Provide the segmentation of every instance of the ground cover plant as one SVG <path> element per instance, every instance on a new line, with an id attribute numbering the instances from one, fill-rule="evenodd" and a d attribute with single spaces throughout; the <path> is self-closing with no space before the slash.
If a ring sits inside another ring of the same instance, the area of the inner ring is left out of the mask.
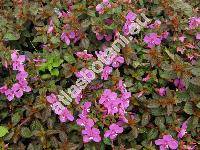
<path id="1" fill-rule="evenodd" d="M 170 149 L 185 150 L 200 150 L 200 144 L 200 31 L 199 0 L 99 0 L 95 1 L 89 0 L 1 0 L 0 5 L 0 139 L 0 149 L 21 150 L 40 150 L 44 149 L 53 150 L 61 149 L 66 150 L 127 150 L 166 150 Z M 118 40 L 117 48 L 112 45 Z M 113 49 L 112 53 L 107 52 L 108 48 Z M 97 62 L 96 67 L 92 66 Z"/>

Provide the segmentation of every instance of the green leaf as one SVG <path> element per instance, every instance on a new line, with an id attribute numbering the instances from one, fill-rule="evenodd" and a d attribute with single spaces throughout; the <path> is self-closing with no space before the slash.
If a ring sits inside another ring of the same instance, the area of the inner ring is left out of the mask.
<path id="1" fill-rule="evenodd" d="M 193 113 L 193 108 L 192 103 L 188 102 L 187 102 L 184 107 L 184 111 L 188 114 L 192 115 Z"/>
<path id="2" fill-rule="evenodd" d="M 20 117 L 19 113 L 15 113 L 12 117 L 12 123 L 15 125 L 19 122 L 21 117 Z"/>
<path id="3" fill-rule="evenodd" d="M 6 127 L 2 126 L 0 126 L 0 137 L 1 137 L 5 136 L 8 132 L 8 129 Z"/>
<path id="4" fill-rule="evenodd" d="M 111 145 L 111 142 L 109 138 L 104 138 L 103 141 L 106 145 Z"/>
<path id="5" fill-rule="evenodd" d="M 33 135 L 32 134 L 29 128 L 27 127 L 23 127 L 21 130 L 21 136 L 25 138 L 29 138 Z"/>
<path id="6" fill-rule="evenodd" d="M 200 77 L 200 68 L 193 68 L 191 71 L 193 75 L 196 75 L 194 76 Z"/>
<path id="7" fill-rule="evenodd" d="M 196 106 L 200 109 L 200 101 Z"/>
<path id="8" fill-rule="evenodd" d="M 150 140 L 151 140 L 155 139 L 158 135 L 158 130 L 154 129 L 150 129 L 150 130 L 147 135 L 147 139 Z"/>
<path id="9" fill-rule="evenodd" d="M 59 70 L 57 69 L 53 69 L 50 71 L 51 75 L 56 76 L 60 75 L 59 74 Z"/>
<path id="10" fill-rule="evenodd" d="M 3 39 L 6 40 L 10 41 L 15 40 L 17 40 L 21 37 L 17 34 L 11 33 L 12 32 L 8 32 L 4 35 Z"/>
<path id="11" fill-rule="evenodd" d="M 50 41 L 54 44 L 59 44 L 60 43 L 60 39 L 58 37 L 54 36 L 52 37 L 51 37 Z"/>
<path id="12" fill-rule="evenodd" d="M 64 57 L 64 61 L 65 59 L 68 63 L 72 64 L 76 62 L 76 60 L 73 55 L 72 55 L 68 53 L 66 53 Z"/>

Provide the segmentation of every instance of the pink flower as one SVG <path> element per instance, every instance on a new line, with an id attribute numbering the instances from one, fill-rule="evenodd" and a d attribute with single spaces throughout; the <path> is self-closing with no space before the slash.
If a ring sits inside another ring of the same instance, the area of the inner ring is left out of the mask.
<path id="1" fill-rule="evenodd" d="M 136 19 L 137 15 L 131 11 L 130 10 L 126 16 L 126 20 L 128 21 L 132 21 Z"/>
<path id="2" fill-rule="evenodd" d="M 157 34 L 155 33 L 151 33 L 147 35 L 145 35 L 144 40 L 145 43 L 147 43 L 149 48 L 151 48 L 155 46 L 156 45 L 160 45 L 161 44 L 161 40 Z"/>
<path id="3" fill-rule="evenodd" d="M 104 135 L 104 137 L 107 137 L 105 138 L 110 137 L 111 140 L 115 139 L 118 134 L 123 132 L 123 128 L 119 126 L 118 125 L 113 123 L 113 125 L 112 123 L 109 127 L 109 130 L 106 131 Z"/>
<path id="4" fill-rule="evenodd" d="M 12 87 L 13 88 L 11 88 L 17 98 L 19 98 L 23 96 L 23 92 L 30 92 L 31 90 L 31 89 L 27 84 L 29 83 L 25 80 L 21 80 L 19 83 L 15 83 Z"/>
<path id="5" fill-rule="evenodd" d="M 52 93 L 50 95 L 46 97 L 47 101 L 51 104 L 56 103 L 58 101 L 56 95 Z"/>
<path id="6" fill-rule="evenodd" d="M 83 96 L 81 92 L 75 99 L 76 104 L 79 104 L 81 99 L 82 99 Z"/>
<path id="7" fill-rule="evenodd" d="M 177 47 L 177 52 L 180 52 L 181 54 L 185 54 L 184 53 L 186 49 L 181 47 Z"/>
<path id="8" fill-rule="evenodd" d="M 196 39 L 199 40 L 200 40 L 200 33 L 197 33 L 196 35 Z"/>
<path id="9" fill-rule="evenodd" d="M 161 23 L 161 21 L 160 20 L 156 20 L 154 23 L 149 25 L 148 28 L 153 29 L 160 27 Z"/>
<path id="10" fill-rule="evenodd" d="M 143 82 L 147 82 L 150 78 L 150 74 L 149 74 L 144 78 L 142 80 Z"/>
<path id="11" fill-rule="evenodd" d="M 86 68 L 82 68 L 84 69 L 81 69 L 81 71 L 75 73 L 76 77 L 81 78 L 85 78 L 83 79 L 90 83 L 94 78 L 95 80 L 95 73 L 93 71 Z"/>
<path id="12" fill-rule="evenodd" d="M 90 111 L 91 103 L 92 102 L 85 102 L 83 106 L 82 107 L 82 114 L 86 116 Z"/>
<path id="13" fill-rule="evenodd" d="M 100 104 L 105 104 L 106 102 L 115 101 L 116 101 L 117 95 L 117 93 L 113 92 L 109 89 L 105 89 L 102 95 L 101 96 L 100 100 L 99 101 Z"/>
<path id="14" fill-rule="evenodd" d="M 62 33 L 61 37 L 61 41 L 62 39 L 68 46 L 70 44 L 70 40 L 68 36 L 67 37 L 66 33 Z"/>
<path id="15" fill-rule="evenodd" d="M 184 42 L 184 41 L 186 37 L 183 35 L 179 37 L 179 41 Z"/>
<path id="16" fill-rule="evenodd" d="M 70 111 L 65 107 L 62 111 L 59 116 L 60 121 L 62 122 L 66 122 L 67 120 L 72 121 L 74 120 L 74 118 Z"/>
<path id="17" fill-rule="evenodd" d="M 17 51 L 15 49 L 11 55 L 13 67 L 13 70 L 24 71 L 24 67 L 23 64 L 25 61 L 25 55 L 19 55 Z"/>
<path id="18" fill-rule="evenodd" d="M 166 88 L 164 87 L 160 87 L 162 88 L 157 89 L 158 94 L 161 96 L 165 96 L 166 94 Z"/>
<path id="19" fill-rule="evenodd" d="M 112 65 L 114 68 L 118 68 L 120 65 L 124 63 L 124 58 L 120 56 L 116 57 L 115 57 L 113 61 Z"/>
<path id="20" fill-rule="evenodd" d="M 21 71 L 23 72 L 19 72 L 16 76 L 16 79 L 19 81 L 27 80 L 25 79 L 28 77 L 28 73 L 25 71 Z"/>
<path id="21" fill-rule="evenodd" d="M 99 41 L 103 39 L 104 37 L 104 35 L 98 33 L 97 32 L 96 37 Z"/>
<path id="22" fill-rule="evenodd" d="M 160 146 L 160 150 L 167 150 L 169 148 L 174 150 L 178 148 L 178 141 L 177 141 L 174 139 L 173 139 L 171 135 L 165 135 L 164 134 L 163 139 L 159 139 L 155 141 L 155 144 Z"/>
<path id="23" fill-rule="evenodd" d="M 76 35 L 75 36 L 75 32 L 72 31 L 68 33 L 63 32 L 61 35 L 61 40 L 64 41 L 68 46 L 70 43 L 70 39 L 75 39 Z"/>
<path id="24" fill-rule="evenodd" d="M 174 85 L 181 91 L 185 91 L 186 89 L 185 84 L 182 79 L 178 78 L 177 77 L 174 81 Z"/>
<path id="25" fill-rule="evenodd" d="M 123 93 L 127 91 L 125 87 L 125 85 L 124 85 L 122 80 L 119 80 L 119 81 L 117 88 L 121 91 L 119 92 Z"/>
<path id="26" fill-rule="evenodd" d="M 104 36 L 107 42 L 108 41 L 112 40 L 112 34 L 105 34 Z"/>
<path id="27" fill-rule="evenodd" d="M 52 19 L 50 20 L 50 24 L 47 31 L 48 34 L 53 32 L 54 26 Z"/>
<path id="28" fill-rule="evenodd" d="M 85 143 L 87 143 L 91 141 L 92 140 L 96 142 L 100 142 L 101 140 L 100 133 L 99 129 L 96 128 L 86 127 L 85 130 L 82 131 L 83 137 L 84 144 Z"/>
<path id="29" fill-rule="evenodd" d="M 8 100 L 11 101 L 14 99 L 14 92 L 12 90 L 8 89 L 5 91 L 5 95 L 6 95 Z"/>
<path id="30" fill-rule="evenodd" d="M 8 91 L 8 89 L 7 85 L 5 85 L 0 88 L 0 93 L 3 94 L 4 94 L 7 89 Z"/>
<path id="31" fill-rule="evenodd" d="M 110 4 L 109 0 L 103 0 L 103 2 L 102 3 L 97 5 L 96 7 L 96 11 L 100 14 L 103 14 L 104 12 L 104 8 L 111 8 L 111 4 Z"/>
<path id="32" fill-rule="evenodd" d="M 112 72 L 112 67 L 108 66 L 104 67 L 104 68 L 102 72 L 101 79 L 106 80 L 108 79 L 108 77 Z"/>
<path id="33" fill-rule="evenodd" d="M 166 31 L 162 33 L 161 36 L 162 39 L 167 39 L 169 35 L 169 33 L 170 32 Z"/>
<path id="34" fill-rule="evenodd" d="M 182 124 L 180 132 L 178 134 L 178 138 L 181 138 L 179 139 L 183 138 L 183 137 L 187 132 L 186 133 L 187 127 L 187 121 L 186 121 Z"/>
<path id="35" fill-rule="evenodd" d="M 197 28 L 200 24 L 200 17 L 196 18 L 198 17 L 192 17 L 191 19 L 190 17 L 189 24 L 189 29 L 193 29 Z"/>
<path id="36" fill-rule="evenodd" d="M 93 55 L 92 54 L 88 54 L 87 51 L 82 51 L 84 52 L 78 52 L 76 53 L 77 57 L 87 60 L 91 59 L 92 57 L 93 59 Z"/>
<path id="37" fill-rule="evenodd" d="M 88 127 L 93 127 L 94 125 L 94 121 L 91 119 L 81 114 L 79 116 L 80 118 L 76 120 L 77 124 L 81 126 Z"/>
<path id="38" fill-rule="evenodd" d="M 57 115 L 61 115 L 65 107 L 59 102 L 56 102 L 51 105 L 52 109 Z"/>

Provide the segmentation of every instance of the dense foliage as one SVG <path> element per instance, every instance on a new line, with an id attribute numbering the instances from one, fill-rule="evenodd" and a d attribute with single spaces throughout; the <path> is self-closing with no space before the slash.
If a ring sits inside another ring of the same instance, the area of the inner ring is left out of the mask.
<path id="1" fill-rule="evenodd" d="M 138 150 L 173 149 L 184 150 L 200 150 L 200 33 L 199 0 L 105 0 L 101 1 L 83 0 L 1 0 L 0 5 L 0 136 L 0 149 L 26 149 L 30 150 L 51 149 L 64 149 L 68 150 L 81 149 L 89 150 L 98 149 L 113 149 L 120 150 L 132 148 Z M 96 74 L 96 78 L 89 83 L 75 99 L 68 101 L 64 107 L 58 100 L 61 89 L 67 93 L 67 89 L 76 84 L 77 79 L 81 78 L 81 74 L 88 70 L 99 55 L 104 55 L 103 51 L 119 38 L 119 34 L 126 36 L 130 35 L 129 31 L 135 19 L 138 18 L 142 20 L 141 13 L 151 20 L 127 45 L 120 50 L 105 67 L 102 73 Z"/>

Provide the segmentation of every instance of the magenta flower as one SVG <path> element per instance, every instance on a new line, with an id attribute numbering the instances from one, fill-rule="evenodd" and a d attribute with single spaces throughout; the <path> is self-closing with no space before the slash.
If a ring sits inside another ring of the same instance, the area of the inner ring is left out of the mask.
<path id="1" fill-rule="evenodd" d="M 164 87 L 160 87 L 162 88 L 157 89 L 158 94 L 161 96 L 165 96 L 166 94 L 166 88 Z"/>
<path id="2" fill-rule="evenodd" d="M 169 35 L 169 32 L 167 31 L 163 32 L 161 35 L 161 39 L 167 39 Z"/>
<path id="3" fill-rule="evenodd" d="M 74 118 L 70 111 L 65 107 L 62 111 L 59 116 L 60 121 L 62 122 L 66 122 L 67 120 L 72 121 L 74 120 Z"/>
<path id="4" fill-rule="evenodd" d="M 8 100 L 11 101 L 14 99 L 14 92 L 12 90 L 8 89 L 5 91 L 5 95 L 6 95 Z"/>
<path id="5" fill-rule="evenodd" d="M 92 119 L 88 118 L 85 116 L 81 114 L 79 116 L 80 118 L 76 120 L 77 124 L 81 126 L 88 127 L 93 127 L 94 125 L 94 121 Z"/>
<path id="6" fill-rule="evenodd" d="M 76 53 L 77 57 L 81 58 L 82 59 L 88 60 L 94 57 L 93 56 L 92 54 L 88 54 L 87 51 L 82 51 L 84 52 L 78 52 Z"/>
<path id="7" fill-rule="evenodd" d="M 153 29 L 160 27 L 161 23 L 161 21 L 160 20 L 156 20 L 154 23 L 149 25 L 148 28 Z"/>
<path id="8" fill-rule="evenodd" d="M 180 41 L 183 43 L 186 37 L 184 35 L 180 35 L 182 36 L 179 36 L 178 40 L 179 38 L 179 42 Z"/>
<path id="9" fill-rule="evenodd" d="M 95 73 L 93 71 L 86 68 L 82 68 L 84 69 L 81 69 L 81 71 L 75 73 L 76 77 L 80 78 L 84 78 L 86 81 L 90 83 L 94 78 L 95 80 Z"/>
<path id="10" fill-rule="evenodd" d="M 76 37 L 75 32 L 71 31 L 73 32 L 67 33 L 63 32 L 61 36 L 61 40 L 64 41 L 68 46 L 70 43 L 70 39 L 75 39 L 75 35 Z"/>
<path id="11" fill-rule="evenodd" d="M 118 134 L 123 132 L 123 128 L 119 126 L 118 125 L 113 123 L 113 125 L 112 123 L 109 127 L 109 130 L 106 131 L 104 135 L 104 137 L 107 137 L 105 138 L 110 137 L 111 140 L 115 139 Z"/>
<path id="12" fill-rule="evenodd" d="M 28 77 L 28 73 L 25 71 L 21 71 L 23 72 L 19 72 L 16 76 L 16 79 L 19 81 L 27 80 L 25 79 Z"/>
<path id="13" fill-rule="evenodd" d="M 75 99 L 76 104 L 79 104 L 81 99 L 82 99 L 83 96 L 81 92 L 79 95 L 78 93 L 78 95 Z"/>
<path id="14" fill-rule="evenodd" d="M 104 35 L 97 33 L 96 32 L 96 37 L 99 41 L 103 39 L 104 37 Z"/>
<path id="15" fill-rule="evenodd" d="M 151 48 L 155 46 L 156 45 L 160 45 L 161 44 L 161 40 L 157 34 L 155 33 L 151 33 L 147 35 L 145 35 L 144 40 L 145 43 L 147 43 L 149 48 Z"/>
<path id="16" fill-rule="evenodd" d="M 100 133 L 99 129 L 96 128 L 86 127 L 85 130 L 82 130 L 83 138 L 84 143 L 87 143 L 91 141 L 92 140 L 96 142 L 100 142 L 101 140 Z"/>
<path id="17" fill-rule="evenodd" d="M 25 61 L 25 55 L 19 55 L 17 51 L 15 49 L 11 55 L 13 67 L 13 70 L 24 71 L 24 67 L 23 64 Z"/>
<path id="18" fill-rule="evenodd" d="M 0 88 L 0 93 L 3 94 L 4 94 L 7 89 L 8 89 L 7 85 L 5 85 Z"/>
<path id="19" fill-rule="evenodd" d="M 126 92 L 126 90 L 125 85 L 124 85 L 122 80 L 119 80 L 118 86 L 117 87 L 121 92 L 122 93 Z"/>
<path id="20" fill-rule="evenodd" d="M 54 26 L 52 19 L 51 18 L 50 22 L 47 32 L 48 34 L 53 32 Z"/>
<path id="21" fill-rule="evenodd" d="M 124 63 L 124 58 L 120 56 L 116 57 L 115 57 L 113 61 L 112 65 L 114 68 L 118 68 L 120 65 Z"/>
<path id="22" fill-rule="evenodd" d="M 186 121 L 182 124 L 180 132 L 178 134 L 178 138 L 181 138 L 179 139 L 183 138 L 183 137 L 187 132 L 186 133 L 187 127 L 187 121 Z"/>
<path id="23" fill-rule="evenodd" d="M 200 27 L 200 17 L 196 18 L 198 17 L 192 17 L 191 19 L 190 17 L 189 24 L 189 29 L 194 29 L 198 27 L 199 25 Z"/>
<path id="24" fill-rule="evenodd" d="M 65 107 L 59 102 L 56 102 L 51 105 L 52 109 L 57 115 L 61 115 Z"/>
<path id="25" fill-rule="evenodd" d="M 136 19 L 137 15 L 131 11 L 130 10 L 126 16 L 126 20 L 128 21 L 132 21 Z"/>
<path id="26" fill-rule="evenodd" d="M 197 33 L 196 35 L 196 39 L 199 40 L 200 40 L 200 33 Z"/>
<path id="27" fill-rule="evenodd" d="M 117 97 L 117 93 L 113 92 L 109 89 L 105 89 L 102 95 L 101 96 L 100 100 L 99 101 L 100 104 L 103 104 L 110 101 L 116 101 Z"/>
<path id="28" fill-rule="evenodd" d="M 82 107 L 82 114 L 85 115 L 86 115 L 90 112 L 91 102 L 85 102 L 83 106 Z"/>
<path id="29" fill-rule="evenodd" d="M 52 94 L 46 97 L 47 101 L 51 104 L 56 103 L 58 101 L 56 95 L 52 93 L 50 93 Z"/>
<path id="30" fill-rule="evenodd" d="M 109 0 L 103 0 L 103 2 L 102 3 L 97 5 L 96 7 L 96 11 L 100 14 L 103 14 L 104 12 L 104 8 L 111 8 L 111 4 L 110 4 Z"/>
<path id="31" fill-rule="evenodd" d="M 160 146 L 160 150 L 167 150 L 169 148 L 174 150 L 178 148 L 178 141 L 177 141 L 174 139 L 173 139 L 171 135 L 165 135 L 164 134 L 163 139 L 159 139 L 155 141 L 155 144 Z"/>
<path id="32" fill-rule="evenodd" d="M 111 74 L 113 69 L 111 68 L 113 67 L 107 66 L 105 67 L 104 68 L 102 72 L 101 79 L 106 80 L 107 80 L 109 75 Z"/>
<path id="33" fill-rule="evenodd" d="M 174 81 L 174 85 L 181 91 L 185 91 L 186 89 L 185 84 L 183 80 L 179 78 L 176 78 Z"/>

